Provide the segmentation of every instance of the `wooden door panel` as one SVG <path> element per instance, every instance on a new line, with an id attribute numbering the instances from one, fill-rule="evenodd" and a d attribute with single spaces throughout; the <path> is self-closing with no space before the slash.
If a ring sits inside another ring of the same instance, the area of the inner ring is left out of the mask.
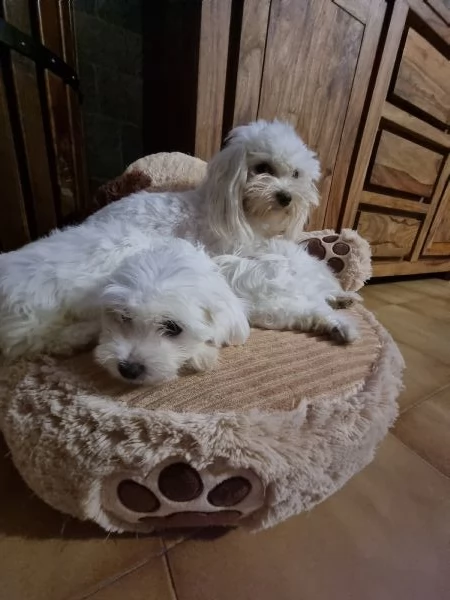
<path id="1" fill-rule="evenodd" d="M 12 52 L 12 67 L 20 121 L 28 170 L 36 224 L 36 235 L 42 236 L 57 226 L 55 207 L 43 120 L 42 110 L 39 95 L 37 77 L 35 66 L 31 60 L 16 53 Z"/>
<path id="2" fill-rule="evenodd" d="M 450 64 L 448 58 L 442 54 L 414 29 L 409 29 L 406 40 L 394 89 L 394 94 L 445 124 L 450 124 L 449 98 L 450 94 Z"/>
<path id="3" fill-rule="evenodd" d="M 450 256 L 450 179 L 445 188 L 440 205 L 436 213 L 436 215 L 427 238 L 423 255 L 426 256 Z"/>
<path id="4" fill-rule="evenodd" d="M 276 117 L 290 121 L 308 145 L 318 152 L 321 161 L 323 175 L 321 184 L 322 200 L 321 206 L 315 217 L 315 224 L 321 225 L 328 198 L 328 194 L 353 82 L 355 71 L 365 26 L 330 0 L 310 0 L 302 2 L 295 0 L 272 0 L 258 117 L 272 119 Z"/>
<path id="5" fill-rule="evenodd" d="M 0 71 L 0 175 L 1 184 L 0 205 L 0 237 L 2 250 L 10 250 L 31 240 L 27 222 L 27 218 L 22 191 L 19 167 L 15 149 L 13 133 L 11 127 L 5 85 L 2 72 Z"/>
<path id="6" fill-rule="evenodd" d="M 7 36 L 3 39 L 0 72 L 0 165 L 3 188 L 0 201 L 2 212 L 0 223 L 0 250 L 11 250 L 56 228 L 80 219 L 85 214 L 88 201 L 79 97 L 77 90 L 77 77 L 72 68 L 75 64 L 72 11 L 72 3 L 55 0 L 40 0 L 30 4 L 25 0 L 0 0 Z"/>
<path id="7" fill-rule="evenodd" d="M 358 221 L 357 229 L 361 236 L 371 243 L 372 256 L 378 258 L 405 258 L 411 251 L 421 224 L 420 220 L 411 217 L 394 215 L 392 214 L 361 211 Z"/>
<path id="8" fill-rule="evenodd" d="M 15 95 L 17 99 L 18 113 L 26 158 L 32 198 L 36 228 L 35 234 L 41 236 L 57 226 L 54 200 L 44 127 L 42 109 L 39 93 L 37 72 L 35 63 L 31 59 L 11 50 L 11 68 Z M 26 34 L 31 35 L 32 31 L 29 9 L 24 3 L 16 0 L 3 0 L 4 15 L 7 21 Z"/>
<path id="9" fill-rule="evenodd" d="M 370 175 L 370 183 L 391 189 L 405 192 L 425 197 L 431 196 L 442 162 L 443 156 L 405 138 L 384 130 L 381 135 Z"/>
<path id="10" fill-rule="evenodd" d="M 269 12 L 271 0 L 245 0 L 243 9 L 241 35 L 237 72 L 236 90 L 234 103 L 233 126 L 244 124 L 257 119 L 261 81 L 264 63 Z"/>

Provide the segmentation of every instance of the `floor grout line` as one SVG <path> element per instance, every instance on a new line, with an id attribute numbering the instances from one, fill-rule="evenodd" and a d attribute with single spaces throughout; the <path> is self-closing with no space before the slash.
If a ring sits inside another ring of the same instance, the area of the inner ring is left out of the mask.
<path id="1" fill-rule="evenodd" d="M 434 471 L 446 480 L 450 482 L 450 477 L 446 474 L 442 472 L 434 465 L 422 456 L 415 450 L 409 446 L 400 438 L 394 433 L 396 432 L 391 431 L 391 434 L 394 435 L 395 439 L 400 443 L 411 453 L 415 456 L 422 462 L 433 469 Z"/>
<path id="2" fill-rule="evenodd" d="M 166 551 L 168 552 L 164 553 L 163 558 L 165 564 L 168 577 L 173 595 L 173 596 L 175 600 L 179 600 L 179 597 L 176 591 L 176 587 L 173 572 L 170 563 L 168 553 L 170 551 Z"/>
<path id="3" fill-rule="evenodd" d="M 96 584 L 93 585 L 80 594 L 76 595 L 70 597 L 70 600 L 86 600 L 93 597 L 96 593 L 113 585 L 118 581 L 136 571 L 144 567 L 153 560 L 159 558 L 163 558 L 165 554 L 164 546 L 161 551 L 148 557 L 138 562 L 121 572 L 106 578 Z"/>
<path id="4" fill-rule="evenodd" d="M 446 389 L 450 387 L 450 381 L 427 395 L 423 398 L 414 403 L 403 410 L 399 410 L 399 415 L 397 420 L 399 420 L 402 416 L 407 414 L 410 411 L 420 406 L 424 403 L 431 399 L 436 395 L 439 394 Z"/>

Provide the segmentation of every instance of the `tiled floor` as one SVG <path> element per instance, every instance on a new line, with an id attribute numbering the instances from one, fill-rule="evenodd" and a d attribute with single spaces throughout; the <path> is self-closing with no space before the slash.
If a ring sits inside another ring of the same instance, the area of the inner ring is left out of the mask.
<path id="1" fill-rule="evenodd" d="M 405 389 L 400 398 L 401 415 L 394 429 L 382 445 L 373 463 L 336 494 L 311 512 L 291 519 L 274 529 L 253 536 L 236 531 L 212 541 L 174 539 L 164 542 L 156 537 L 108 536 L 93 526 L 79 523 L 56 513 L 32 496 L 11 465 L 4 445 L 0 445 L 0 600 L 113 600 L 126 598 L 130 600 L 426 600 L 450 599 L 450 282 L 434 279 L 368 286 L 363 293 L 367 307 L 373 310 L 397 340 L 406 360 Z"/>

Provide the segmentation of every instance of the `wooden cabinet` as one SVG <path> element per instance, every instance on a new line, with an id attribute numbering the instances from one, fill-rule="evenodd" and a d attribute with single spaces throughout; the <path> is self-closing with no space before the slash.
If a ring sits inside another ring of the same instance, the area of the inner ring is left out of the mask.
<path id="1" fill-rule="evenodd" d="M 389 18 L 386 39 L 380 44 L 381 56 L 379 68 L 374 71 L 374 86 L 367 100 L 367 115 L 360 125 L 361 137 L 353 152 L 354 166 L 349 175 L 347 191 L 343 199 L 343 216 L 340 225 L 355 228 L 371 242 L 373 253 L 374 274 L 379 276 L 409 274 L 437 271 L 450 271 L 450 212 L 449 189 L 450 163 L 450 65 L 449 58 L 450 26 L 439 15 L 437 1 L 433 10 L 426 3 L 415 0 L 396 0 Z"/>
<path id="2" fill-rule="evenodd" d="M 159 97 L 151 96 L 152 107 L 145 134 L 146 151 L 183 150 L 207 160 L 220 148 L 224 135 L 234 126 L 259 118 L 271 119 L 278 117 L 292 123 L 308 145 L 317 151 L 321 161 L 323 174 L 320 191 L 323 199 L 309 226 L 316 229 L 337 223 L 342 194 L 372 69 L 385 11 L 385 0 L 240 0 L 204 0 L 199 3 L 178 2 L 176 11 L 170 2 L 165 9 L 148 7 L 148 18 L 152 25 L 153 44 L 149 50 L 159 60 L 163 57 L 164 67 L 151 61 L 146 79 L 154 79 L 153 65 L 158 69 Z M 198 52 L 198 67 L 186 82 L 185 65 L 188 52 Z M 176 42 L 183 47 L 174 55 L 172 39 L 182 17 L 184 22 L 183 39 Z M 177 118 L 181 111 L 185 120 L 181 131 L 169 122 L 172 113 Z M 173 78 L 183 83 L 184 87 L 174 99 Z"/>
<path id="3" fill-rule="evenodd" d="M 309 146 L 319 154 L 323 175 L 320 187 L 322 200 L 309 225 L 310 229 L 354 227 L 371 242 L 376 276 L 450 270 L 449 231 L 450 67 L 449 63 L 450 11 L 447 0 L 200 0 L 177 2 L 148 4 L 144 21 L 151 24 L 148 53 L 146 82 L 158 82 L 158 94 L 151 94 L 145 134 L 147 152 L 179 150 L 208 159 L 219 149 L 226 133 L 234 126 L 259 118 L 279 118 L 291 122 Z"/>
<path id="4" fill-rule="evenodd" d="M 426 239 L 422 254 L 426 257 L 438 256 L 443 256 L 450 257 L 450 180 L 448 180 L 438 209 L 434 218 Z"/>

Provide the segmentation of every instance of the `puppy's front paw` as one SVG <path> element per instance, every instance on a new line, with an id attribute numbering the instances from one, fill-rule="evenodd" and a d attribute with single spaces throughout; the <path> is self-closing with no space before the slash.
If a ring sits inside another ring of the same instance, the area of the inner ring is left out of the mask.
<path id="1" fill-rule="evenodd" d="M 355 302 L 359 302 L 363 299 L 357 293 L 351 292 L 343 292 L 337 295 L 327 298 L 327 302 L 332 308 L 337 309 L 345 309 L 349 308 L 354 305 Z"/>
<path id="2" fill-rule="evenodd" d="M 333 322 L 329 331 L 329 335 L 332 340 L 339 344 L 348 344 L 353 342 L 358 338 L 358 333 L 355 327 L 351 323 L 340 321 L 333 321 Z"/>
<path id="3" fill-rule="evenodd" d="M 191 358 L 186 365 L 187 370 L 198 372 L 202 372 L 206 371 L 211 370 L 216 366 L 218 361 L 219 351 L 213 344 L 212 342 L 206 342 L 198 351 L 195 355 L 191 357 Z"/>

